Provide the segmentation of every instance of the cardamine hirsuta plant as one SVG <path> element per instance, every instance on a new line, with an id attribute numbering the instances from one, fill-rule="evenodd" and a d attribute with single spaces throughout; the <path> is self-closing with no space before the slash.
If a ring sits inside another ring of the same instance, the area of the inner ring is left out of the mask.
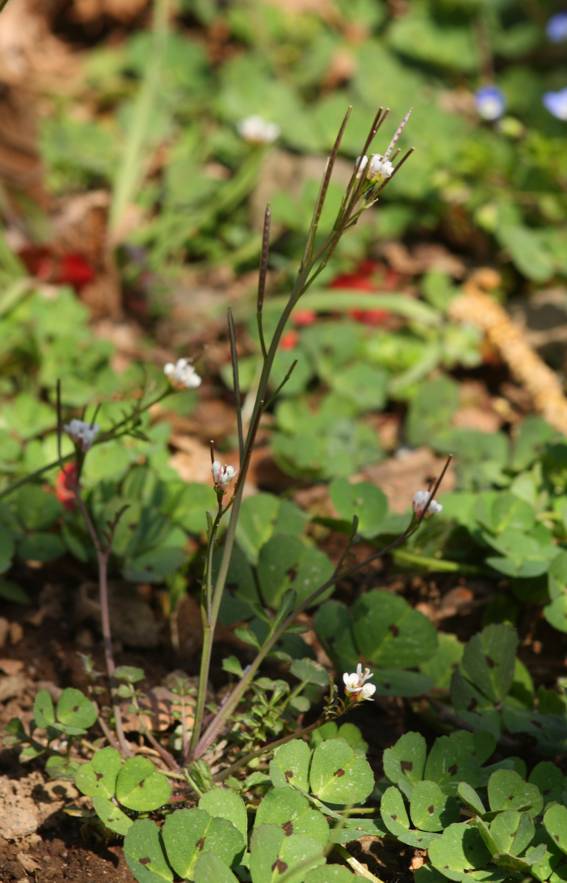
<path id="1" fill-rule="evenodd" d="M 435 498 L 449 462 L 429 489 L 415 492 L 412 519 L 400 535 L 365 560 L 349 564 L 349 551 L 358 534 L 356 515 L 343 552 L 330 575 L 308 591 L 299 592 L 292 581 L 275 611 L 263 608 L 263 635 L 254 639 L 256 654 L 244 669 L 234 659 L 230 669 L 238 678 L 219 703 L 210 699 L 210 675 L 216 631 L 233 558 L 245 484 L 261 420 L 293 373 L 295 362 L 274 392 L 270 386 L 273 366 L 287 321 L 328 263 L 342 237 L 379 198 L 412 152 L 401 153 L 397 145 L 410 116 L 406 114 L 383 153 L 371 153 L 373 142 L 389 111 L 378 110 L 351 174 L 330 233 L 320 238 L 319 224 L 351 109 L 342 122 L 325 168 L 295 281 L 270 337 L 263 321 L 270 251 L 270 208 L 265 211 L 256 310 L 261 360 L 253 402 L 244 420 L 235 321 L 229 309 L 228 322 L 238 446 L 238 468 L 222 463 L 211 441 L 211 474 L 217 509 L 208 513 L 200 605 L 203 639 L 196 691 L 191 684 L 171 689 L 179 697 L 177 739 L 165 744 L 142 713 L 141 671 L 114 663 L 108 577 L 114 539 L 127 510 L 119 506 L 104 523 L 96 517 L 83 486 L 83 466 L 93 448 L 128 435 L 141 437 L 141 416 L 177 390 L 198 389 L 202 380 L 189 357 L 164 365 L 165 388 L 144 392 L 121 420 L 105 430 L 97 422 L 97 413 L 63 422 L 62 389 L 57 388 L 59 458 L 24 480 L 36 480 L 51 468 L 65 469 L 67 487 L 85 524 L 96 554 L 105 672 L 104 678 L 90 667 L 93 687 L 89 698 L 71 687 L 63 691 L 56 704 L 45 689 L 37 694 L 30 732 L 17 720 L 10 724 L 12 742 L 23 744 L 23 759 L 47 753 L 50 774 L 72 776 L 79 791 L 91 800 L 94 812 L 107 828 L 125 838 L 126 857 L 135 877 L 141 883 L 175 879 L 206 881 L 301 881 L 327 883 L 351 879 L 360 866 L 342 845 L 363 834 L 381 831 L 362 805 L 374 788 L 373 772 L 364 757 L 364 741 L 352 725 L 334 723 L 359 702 L 374 700 L 373 671 L 361 660 L 354 671 L 344 671 L 342 697 L 322 667 L 307 659 L 293 661 L 290 671 L 301 683 L 292 691 L 287 682 L 258 676 L 263 662 L 278 652 L 283 638 L 293 632 L 298 616 L 328 598 L 338 581 L 362 572 L 371 562 L 404 543 L 428 517 L 441 510 Z M 124 699 L 140 719 L 141 744 L 128 740 L 124 723 Z M 308 725 L 294 723 L 314 698 L 322 712 Z M 73 451 L 63 457 L 61 441 L 65 434 L 73 441 Z M 98 725 L 107 744 L 103 748 L 98 737 L 87 738 L 88 731 Z M 162 809 L 166 819 L 161 827 L 147 815 Z M 248 735 L 248 739 L 231 740 L 231 732 Z M 255 814 L 251 831 L 247 812 Z M 172 799 L 184 807 L 173 810 Z"/>

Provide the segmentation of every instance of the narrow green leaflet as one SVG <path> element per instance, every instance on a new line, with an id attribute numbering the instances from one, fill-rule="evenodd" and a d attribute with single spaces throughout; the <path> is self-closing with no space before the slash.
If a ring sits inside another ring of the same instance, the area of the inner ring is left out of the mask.
<path id="1" fill-rule="evenodd" d="M 55 722 L 55 712 L 52 698 L 47 690 L 42 689 L 37 692 L 35 697 L 33 709 L 35 726 L 43 729 L 52 726 Z"/>

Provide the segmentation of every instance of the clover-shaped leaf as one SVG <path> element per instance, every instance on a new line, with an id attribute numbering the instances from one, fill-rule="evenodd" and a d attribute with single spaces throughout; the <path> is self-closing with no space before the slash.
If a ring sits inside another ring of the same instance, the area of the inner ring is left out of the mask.
<path id="1" fill-rule="evenodd" d="M 538 787 L 534 784 L 527 783 L 518 773 L 513 770 L 500 769 L 492 773 L 488 782 L 488 798 L 490 807 L 492 811 L 513 810 L 525 810 L 532 816 L 536 816 L 541 812 L 543 805 L 543 799 Z"/>
<path id="2" fill-rule="evenodd" d="M 356 751 L 345 741 L 339 738 L 325 741 L 316 747 L 313 753 L 309 777 L 311 789 L 314 795 L 327 802 L 351 806 L 366 799 L 374 788 L 374 776 L 367 760 Z"/>
<path id="3" fill-rule="evenodd" d="M 361 596 L 352 608 L 352 627 L 356 643 L 363 658 L 381 668 L 407 668 L 418 664 L 430 658 L 437 650 L 437 637 L 435 628 L 427 618 L 413 608 L 401 597 L 385 591 L 374 590 Z"/>
<path id="4" fill-rule="evenodd" d="M 211 816 L 215 818 L 222 818 L 231 822 L 234 826 L 242 835 L 245 840 L 247 838 L 248 826 L 248 821 L 246 807 L 240 795 L 228 788 L 218 787 L 206 792 L 201 798 L 199 802 L 199 809 L 205 810 Z"/>
<path id="5" fill-rule="evenodd" d="M 355 725 L 349 722 L 345 722 L 339 726 L 335 721 L 328 721 L 311 733 L 311 744 L 315 746 L 328 739 L 340 738 L 345 740 L 355 751 L 358 751 L 365 756 L 368 749 L 368 744 L 363 738 L 360 729 Z"/>
<path id="6" fill-rule="evenodd" d="M 148 759 L 140 756 L 136 756 L 126 760 L 118 774 L 116 782 L 116 796 L 119 802 L 127 808 L 141 812 L 145 812 L 155 810 L 167 802 L 171 795 L 171 787 L 169 781 L 162 773 L 158 772 L 152 762 Z"/>
<path id="7" fill-rule="evenodd" d="M 108 798 L 114 797 L 117 777 L 122 764 L 122 760 L 118 751 L 110 746 L 96 752 L 89 762 L 82 764 L 75 775 L 75 786 L 84 794 L 92 797 L 97 796 Z"/>
<path id="8" fill-rule="evenodd" d="M 397 839 L 406 844 L 414 847 L 424 849 L 439 835 L 429 832 L 424 832 L 412 829 L 403 796 L 398 788 L 391 786 L 382 795 L 380 806 L 381 815 L 385 826 Z"/>
<path id="9" fill-rule="evenodd" d="M 178 875 L 185 879 L 193 880 L 196 866 L 202 852 L 213 852 L 229 867 L 245 848 L 245 839 L 232 823 L 223 818 L 214 818 L 203 809 L 182 809 L 174 812 L 166 818 L 161 834 L 169 862 Z"/>
<path id="10" fill-rule="evenodd" d="M 160 883 L 173 880 L 173 874 L 164 854 L 160 837 L 160 832 L 157 826 L 149 820 L 136 820 L 126 833 L 124 844 L 124 851 L 127 862 L 138 883 Z"/>
<path id="11" fill-rule="evenodd" d="M 543 820 L 544 827 L 554 843 L 563 853 L 567 853 L 567 806 L 556 804 L 548 808 L 545 813 Z"/>
<path id="12" fill-rule="evenodd" d="M 312 808 L 307 798 L 290 786 L 283 786 L 269 790 L 258 807 L 255 822 L 256 827 L 263 824 L 279 825 L 287 837 L 293 834 L 305 834 L 320 842 L 324 845 L 328 840 L 329 832 L 329 826 L 324 816 L 317 810 Z"/>
<path id="13" fill-rule="evenodd" d="M 133 820 L 126 815 L 118 806 L 105 796 L 97 795 L 92 798 L 93 806 L 97 815 L 106 827 L 110 830 L 124 837 L 133 824 Z"/>
<path id="14" fill-rule="evenodd" d="M 407 732 L 393 746 L 385 750 L 383 756 L 384 771 L 388 779 L 400 787 L 409 797 L 414 784 L 422 779 L 427 750 L 425 739 L 419 732 Z"/>
<path id="15" fill-rule="evenodd" d="M 460 881 L 468 879 L 467 872 L 485 868 L 490 862 L 491 857 L 477 829 L 464 823 L 455 823 L 448 826 L 438 838 L 432 841 L 428 848 L 429 858 L 434 868 L 451 880 Z M 504 876 L 491 876 L 487 879 L 494 880 L 505 880 Z"/>
<path id="16" fill-rule="evenodd" d="M 513 682 L 515 656 L 518 643 L 517 633 L 513 627 L 507 624 L 494 624 L 488 626 L 468 641 L 465 647 L 460 667 L 463 674 L 481 693 L 493 702 L 498 702 L 505 698 Z"/>
<path id="17" fill-rule="evenodd" d="M 292 834 L 288 837 L 280 827 L 272 825 L 262 825 L 255 828 L 251 843 L 250 858 L 250 870 L 253 883 L 275 883 L 285 876 L 285 883 L 303 883 L 307 872 L 325 862 L 321 842 L 304 834 Z"/>
<path id="18" fill-rule="evenodd" d="M 499 852 L 519 856 L 527 848 L 533 839 L 535 832 L 534 822 L 528 813 L 510 810 L 499 813 L 490 823 L 489 830 Z"/>
<path id="19" fill-rule="evenodd" d="M 232 872 L 228 866 L 213 852 L 206 852 L 201 854 L 196 864 L 194 877 L 195 883 L 228 883 L 238 883 L 238 879 Z"/>
<path id="20" fill-rule="evenodd" d="M 540 761 L 532 770 L 529 776 L 529 782 L 537 786 L 542 794 L 545 804 L 554 801 L 561 801 L 566 784 L 566 780 L 559 768 L 553 763 L 549 761 Z"/>
<path id="21" fill-rule="evenodd" d="M 344 478 L 334 479 L 329 488 L 329 492 L 334 506 L 340 518 L 350 525 L 355 515 L 358 519 L 358 525 L 357 530 L 360 535 L 367 538 L 374 537 L 379 533 L 387 513 L 388 506 L 386 497 L 380 489 L 367 482 L 352 484 Z"/>
<path id="22" fill-rule="evenodd" d="M 269 773 L 275 787 L 291 784 L 302 790 L 307 791 L 309 787 L 309 780 L 308 776 L 311 757 L 311 750 L 305 741 L 299 740 L 292 740 L 275 751 L 273 759 L 270 764 Z"/>
<path id="23" fill-rule="evenodd" d="M 57 704 L 56 712 L 57 720 L 67 732 L 76 730 L 81 732 L 92 726 L 95 722 L 97 718 L 97 710 L 95 704 L 90 700 L 79 690 L 72 688 L 66 688 L 62 693 Z"/>
<path id="24" fill-rule="evenodd" d="M 473 733 L 463 730 L 452 732 L 447 736 L 441 736 L 436 739 L 428 755 L 423 778 L 434 781 L 449 793 L 454 793 L 459 782 L 463 780 L 473 787 L 485 783 L 487 776 L 481 766 L 493 752 L 496 744 L 495 738 L 489 733 L 483 732 Z"/>
<path id="25" fill-rule="evenodd" d="M 279 606 L 285 593 L 292 587 L 296 593 L 299 601 L 305 600 L 311 593 L 328 580 L 333 571 L 333 565 L 326 555 L 297 536 L 281 534 L 274 534 L 260 550 L 257 569 L 261 595 L 265 603 L 275 609 Z"/>
<path id="26" fill-rule="evenodd" d="M 435 782 L 423 780 L 413 785 L 410 801 L 410 813 L 413 824 L 418 829 L 423 831 L 436 832 L 440 831 L 450 823 L 457 820 L 459 815 L 458 804 L 453 798 L 449 798 Z"/>

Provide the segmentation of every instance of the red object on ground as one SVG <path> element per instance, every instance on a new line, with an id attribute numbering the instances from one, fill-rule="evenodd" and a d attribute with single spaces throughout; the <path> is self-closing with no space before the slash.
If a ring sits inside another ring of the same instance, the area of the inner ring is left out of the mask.
<path id="1" fill-rule="evenodd" d="M 305 327 L 311 325 L 316 322 L 317 316 L 316 311 L 309 309 L 303 309 L 295 312 L 292 317 L 292 320 L 295 325 L 299 327 Z"/>
<path id="2" fill-rule="evenodd" d="M 53 253 L 46 246 L 27 246 L 18 254 L 30 274 L 43 281 L 58 284 L 69 284 L 78 291 L 86 284 L 94 279 L 96 274 L 94 269 L 82 254 L 76 253 L 70 253 L 60 256 Z"/>
<path id="3" fill-rule="evenodd" d="M 298 332 L 294 330 L 290 330 L 283 335 L 280 342 L 280 348 L 283 350 L 291 350 L 295 348 L 299 340 L 299 336 Z"/>
<path id="4" fill-rule="evenodd" d="M 55 485 L 55 494 L 58 500 L 61 502 L 65 509 L 72 511 L 76 506 L 76 494 L 78 477 L 76 463 L 73 461 L 64 465 L 57 475 Z"/>
<path id="5" fill-rule="evenodd" d="M 400 275 L 382 263 L 369 259 L 364 259 L 358 266 L 354 272 L 337 276 L 330 284 L 330 288 L 348 288 L 369 293 L 394 290 L 399 285 Z M 382 309 L 374 309 L 366 310 L 358 308 L 347 311 L 348 315 L 361 323 L 373 326 L 379 326 L 385 324 L 389 319 L 391 315 L 390 311 Z"/>

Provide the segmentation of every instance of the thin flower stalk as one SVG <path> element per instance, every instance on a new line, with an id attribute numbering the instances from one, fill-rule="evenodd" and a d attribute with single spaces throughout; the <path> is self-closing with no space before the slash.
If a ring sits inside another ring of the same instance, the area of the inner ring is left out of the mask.
<path id="1" fill-rule="evenodd" d="M 241 450 L 239 468 L 223 550 L 214 586 L 206 579 L 202 607 L 204 614 L 204 632 L 199 684 L 194 726 L 190 746 L 190 756 L 194 759 L 203 753 L 201 736 L 206 696 L 211 663 L 214 635 L 233 551 L 244 486 L 257 433 L 262 415 L 273 398 L 268 395 L 269 383 L 273 366 L 286 325 L 296 305 L 328 262 L 346 229 L 354 224 L 366 203 L 360 208 L 359 203 L 365 191 L 363 182 L 356 180 L 356 166 L 354 169 L 331 232 L 318 251 L 314 253 L 315 240 L 331 177 L 351 108 L 346 113 L 329 157 L 316 203 L 299 271 L 287 302 L 283 307 L 269 345 L 262 347 L 262 367 L 248 428 Z M 263 333 L 261 324 L 268 253 L 266 235 L 269 225 L 268 215 L 265 219 L 257 315 L 263 341 Z M 378 129 L 388 114 L 381 108 L 376 115 L 362 151 L 367 151 Z M 229 331 L 231 338 L 231 352 L 236 352 L 234 327 L 229 316 Z M 239 402 L 239 393 L 233 355 L 233 373 L 236 394 Z M 211 568 L 208 563 L 207 572 L 210 576 Z M 238 416 L 239 430 L 242 425 Z M 216 525 L 213 542 L 216 537 Z"/>
<path id="2" fill-rule="evenodd" d="M 341 579 L 350 578 L 366 568 L 369 564 L 401 546 L 417 531 L 425 517 L 425 511 L 420 515 L 413 514 L 412 518 L 407 527 L 400 535 L 387 545 L 351 567 L 343 571 L 343 564 L 353 539 L 356 528 L 354 527 L 345 552 L 341 557 L 332 576 L 316 589 L 288 615 L 284 617 L 273 627 L 252 663 L 247 668 L 243 676 L 230 694 L 225 699 L 222 706 L 205 731 L 193 751 L 193 757 L 196 759 L 203 755 L 224 727 L 226 721 L 235 711 L 251 684 L 262 663 L 299 614 L 315 604 L 325 592 Z M 430 492 L 432 500 L 439 489 L 452 460 L 449 455 L 440 474 L 436 480 Z"/>

